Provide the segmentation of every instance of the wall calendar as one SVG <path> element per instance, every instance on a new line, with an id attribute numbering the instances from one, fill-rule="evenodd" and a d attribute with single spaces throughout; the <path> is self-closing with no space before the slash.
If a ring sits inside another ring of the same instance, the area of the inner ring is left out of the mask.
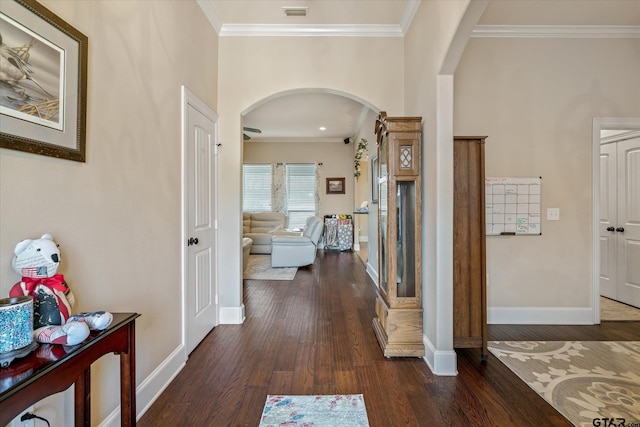
<path id="1" fill-rule="evenodd" d="M 486 235 L 541 235 L 541 177 L 485 177 Z"/>

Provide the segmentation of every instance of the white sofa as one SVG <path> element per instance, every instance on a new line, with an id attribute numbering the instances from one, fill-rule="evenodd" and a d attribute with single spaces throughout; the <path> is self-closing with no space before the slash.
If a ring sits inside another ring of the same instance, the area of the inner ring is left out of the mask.
<path id="1" fill-rule="evenodd" d="M 287 220 L 287 216 L 281 212 L 256 212 L 258 213 L 243 212 L 243 238 L 250 238 L 252 241 L 250 252 L 252 254 L 271 254 L 272 248 L 271 237 L 278 231 L 286 228 Z"/>
<path id="2" fill-rule="evenodd" d="M 302 233 L 297 235 L 293 234 L 274 234 L 271 239 L 272 246 L 271 259 L 271 263 L 272 267 L 300 267 L 312 264 L 315 260 L 318 245 L 321 238 L 324 226 L 323 219 L 317 216 L 313 216 L 308 219 L 305 227 Z"/>

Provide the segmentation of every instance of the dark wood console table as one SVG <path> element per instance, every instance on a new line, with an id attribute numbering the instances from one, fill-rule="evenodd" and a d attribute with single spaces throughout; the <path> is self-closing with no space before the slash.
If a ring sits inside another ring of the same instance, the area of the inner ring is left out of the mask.
<path id="1" fill-rule="evenodd" d="M 26 357 L 14 360 L 7 368 L 0 368 L 0 425 L 4 426 L 31 405 L 52 394 L 68 389 L 71 385 L 75 385 L 75 426 L 90 426 L 90 365 L 104 355 L 112 352 L 120 355 L 121 421 L 122 426 L 136 426 L 135 363 L 135 319 L 141 315 L 134 313 L 113 313 L 113 322 L 105 331 L 92 332 L 90 337 L 82 343 L 65 352 L 64 347 L 60 345 L 42 344 Z"/>

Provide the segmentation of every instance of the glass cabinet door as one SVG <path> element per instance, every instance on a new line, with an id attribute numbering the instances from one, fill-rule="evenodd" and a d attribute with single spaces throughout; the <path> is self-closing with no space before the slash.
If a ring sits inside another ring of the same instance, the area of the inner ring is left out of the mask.
<path id="1" fill-rule="evenodd" d="M 379 286 L 385 295 L 388 293 L 387 273 L 388 223 L 388 207 L 387 192 L 388 186 L 387 157 L 387 144 L 385 138 L 380 142 L 378 158 L 379 158 L 379 169 L 378 173 L 379 181 L 379 222 L 380 226 L 379 241 Z"/>

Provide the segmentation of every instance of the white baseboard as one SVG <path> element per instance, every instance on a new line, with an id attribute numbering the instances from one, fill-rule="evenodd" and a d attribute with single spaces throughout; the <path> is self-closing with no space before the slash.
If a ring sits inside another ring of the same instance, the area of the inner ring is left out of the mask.
<path id="1" fill-rule="evenodd" d="M 359 241 L 362 242 L 368 242 L 368 236 L 361 236 L 363 235 L 359 236 Z"/>
<path id="2" fill-rule="evenodd" d="M 146 378 L 142 382 L 136 389 L 136 400 L 137 412 L 136 419 L 139 420 L 184 367 L 186 362 L 186 350 L 184 345 L 180 345 Z M 99 425 L 99 427 L 118 427 L 121 425 L 120 420 L 120 405 L 107 416 Z"/>
<path id="3" fill-rule="evenodd" d="M 541 307 L 489 307 L 487 311 L 487 324 L 552 324 L 575 325 L 587 325 L 594 324 L 593 319 L 593 310 L 589 307 L 555 307 L 551 308 Z"/>
<path id="4" fill-rule="evenodd" d="M 423 340 L 425 347 L 425 355 L 423 358 L 434 375 L 441 376 L 457 376 L 457 356 L 454 350 L 448 351 L 437 351 L 433 345 L 427 337 L 423 335 Z"/>
<path id="5" fill-rule="evenodd" d="M 367 273 L 376 285 L 377 286 L 379 282 L 378 281 L 378 274 L 377 272 L 369 262 L 367 262 L 366 267 L 366 271 Z"/>
<path id="6" fill-rule="evenodd" d="M 220 307 L 219 316 L 220 324 L 242 324 L 245 319 L 245 307 L 243 303 L 240 307 Z"/>

